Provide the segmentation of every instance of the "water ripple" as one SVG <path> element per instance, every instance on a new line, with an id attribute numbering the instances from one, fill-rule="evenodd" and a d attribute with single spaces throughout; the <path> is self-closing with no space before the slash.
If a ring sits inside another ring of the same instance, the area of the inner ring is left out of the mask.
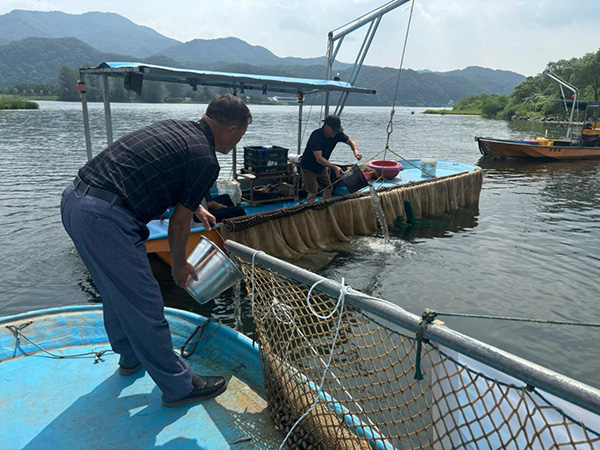
<path id="1" fill-rule="evenodd" d="M 473 139 L 475 135 L 514 139 L 542 135 L 548 125 L 496 121 L 472 117 L 440 117 L 409 113 L 416 108 L 397 108 L 390 148 L 403 157 L 451 159 L 479 165 L 485 173 L 480 205 L 435 218 L 446 225 L 399 230 L 390 228 L 390 242 L 387 246 L 380 237 L 362 237 L 336 249 L 337 255 L 320 273 L 338 280 L 345 278 L 352 287 L 383 297 L 419 315 L 426 307 L 444 311 L 600 322 L 600 164 L 596 161 L 489 161 L 482 158 Z M 2 315 L 55 306 L 98 301 L 98 292 L 61 225 L 59 209 L 61 192 L 87 158 L 79 103 L 41 102 L 41 110 L 0 112 L 0 221 L 3 268 L 0 278 L 3 288 L 0 309 Z M 599 387 L 600 351 L 596 345 L 597 331 L 554 326 L 448 318 L 447 323 L 458 330 L 581 380 Z M 238 149 L 238 167 L 243 163 L 242 146 L 272 144 L 288 148 L 296 154 L 297 107 L 251 106 L 254 120 Z M 344 110 L 344 127 L 357 142 L 366 159 L 383 153 L 390 108 L 349 107 Z M 199 119 L 205 105 L 174 105 L 116 104 L 112 107 L 115 137 L 164 118 Z M 157 261 L 151 260 L 167 304 L 233 322 L 234 312 L 231 300 L 227 295 L 213 303 L 199 306 L 171 282 L 170 271 Z M 106 143 L 102 104 L 92 103 L 90 107 L 93 151 L 98 153 Z M 354 160 L 348 147 L 339 145 L 331 161 L 347 163 Z M 313 109 L 305 127 L 304 144 L 311 130 L 319 126 L 318 109 Z M 223 178 L 228 176 L 233 166 L 229 157 L 220 156 Z M 244 322 L 250 327 L 248 301 L 244 306 Z"/>

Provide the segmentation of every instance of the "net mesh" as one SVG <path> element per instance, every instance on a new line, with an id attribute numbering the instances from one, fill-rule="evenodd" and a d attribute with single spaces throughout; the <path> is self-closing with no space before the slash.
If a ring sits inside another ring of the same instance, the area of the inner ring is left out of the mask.
<path id="1" fill-rule="evenodd" d="M 599 448 L 600 437 L 596 430 L 573 418 L 545 395 L 527 386 L 499 381 L 491 368 L 485 372 L 461 361 L 459 355 L 433 342 L 423 343 L 420 363 L 424 380 L 414 379 L 418 341 L 409 332 L 337 299 L 318 292 L 318 285 L 307 299 L 310 287 L 263 266 L 242 263 L 242 267 L 250 293 L 257 337 L 260 344 L 268 403 L 273 419 L 286 436 L 301 416 L 306 415 L 293 430 L 286 443 L 293 448 L 330 449 L 409 448 Z"/>

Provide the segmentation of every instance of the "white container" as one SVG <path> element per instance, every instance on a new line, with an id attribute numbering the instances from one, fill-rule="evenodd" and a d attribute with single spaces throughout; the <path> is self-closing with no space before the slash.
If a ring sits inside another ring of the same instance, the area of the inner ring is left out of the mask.
<path id="1" fill-rule="evenodd" d="M 241 201 L 242 195 L 241 187 L 238 181 L 234 180 L 224 181 L 226 180 L 222 180 L 217 182 L 217 186 L 218 194 L 221 195 L 227 194 L 231 199 L 234 205 L 239 205 Z"/>
<path id="2" fill-rule="evenodd" d="M 243 276 L 241 272 L 235 264 L 212 241 L 203 236 L 200 241 L 187 259 L 187 261 L 193 265 L 199 280 L 193 280 L 184 288 L 195 300 L 201 304 L 205 303 L 216 297 L 236 283 L 242 280 Z"/>
<path id="3" fill-rule="evenodd" d="M 427 178 L 436 177 L 437 160 L 432 158 L 421 158 L 421 177 Z"/>

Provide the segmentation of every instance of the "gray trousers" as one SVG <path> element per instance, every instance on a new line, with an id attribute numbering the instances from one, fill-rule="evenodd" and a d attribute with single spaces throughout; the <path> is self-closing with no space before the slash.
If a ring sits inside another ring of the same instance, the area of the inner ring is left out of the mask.
<path id="1" fill-rule="evenodd" d="M 185 397 L 192 391 L 192 374 L 188 365 L 176 355 L 173 349 L 169 326 L 164 315 L 164 305 L 159 286 L 152 273 L 144 243 L 148 235 L 148 228 L 128 210 L 92 196 L 86 195 L 71 184 L 63 192 L 61 204 L 61 213 L 63 224 L 102 295 L 105 327 L 112 349 L 120 355 L 120 365 L 129 368 L 141 363 L 162 392 L 164 401 L 174 401 Z"/>

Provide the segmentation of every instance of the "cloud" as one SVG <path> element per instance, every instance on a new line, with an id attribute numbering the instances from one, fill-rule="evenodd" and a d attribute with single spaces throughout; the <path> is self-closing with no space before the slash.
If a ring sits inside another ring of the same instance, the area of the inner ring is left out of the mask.
<path id="1" fill-rule="evenodd" d="M 416 0 L 404 67 L 440 71 L 459 69 L 472 65 L 516 71 L 525 75 L 533 75 L 542 71 L 548 62 L 580 56 L 598 49 L 597 27 L 600 16 L 600 0 L 504 0 L 500 1 L 478 0 Z M 263 46 L 279 56 L 311 57 L 324 56 L 328 32 L 344 25 L 384 4 L 383 0 L 306 0 L 302 1 L 268 0 L 168 0 L 105 0 L 101 2 L 64 0 L 1 0 L 0 15 L 15 9 L 56 10 L 78 14 L 88 11 L 115 12 L 138 24 L 148 26 L 169 37 L 182 41 L 235 36 L 253 45 Z M 365 63 L 396 68 L 400 60 L 410 8 L 409 2 L 383 16 Z M 366 31 L 366 27 L 345 38 L 337 59 L 353 63 Z"/>

